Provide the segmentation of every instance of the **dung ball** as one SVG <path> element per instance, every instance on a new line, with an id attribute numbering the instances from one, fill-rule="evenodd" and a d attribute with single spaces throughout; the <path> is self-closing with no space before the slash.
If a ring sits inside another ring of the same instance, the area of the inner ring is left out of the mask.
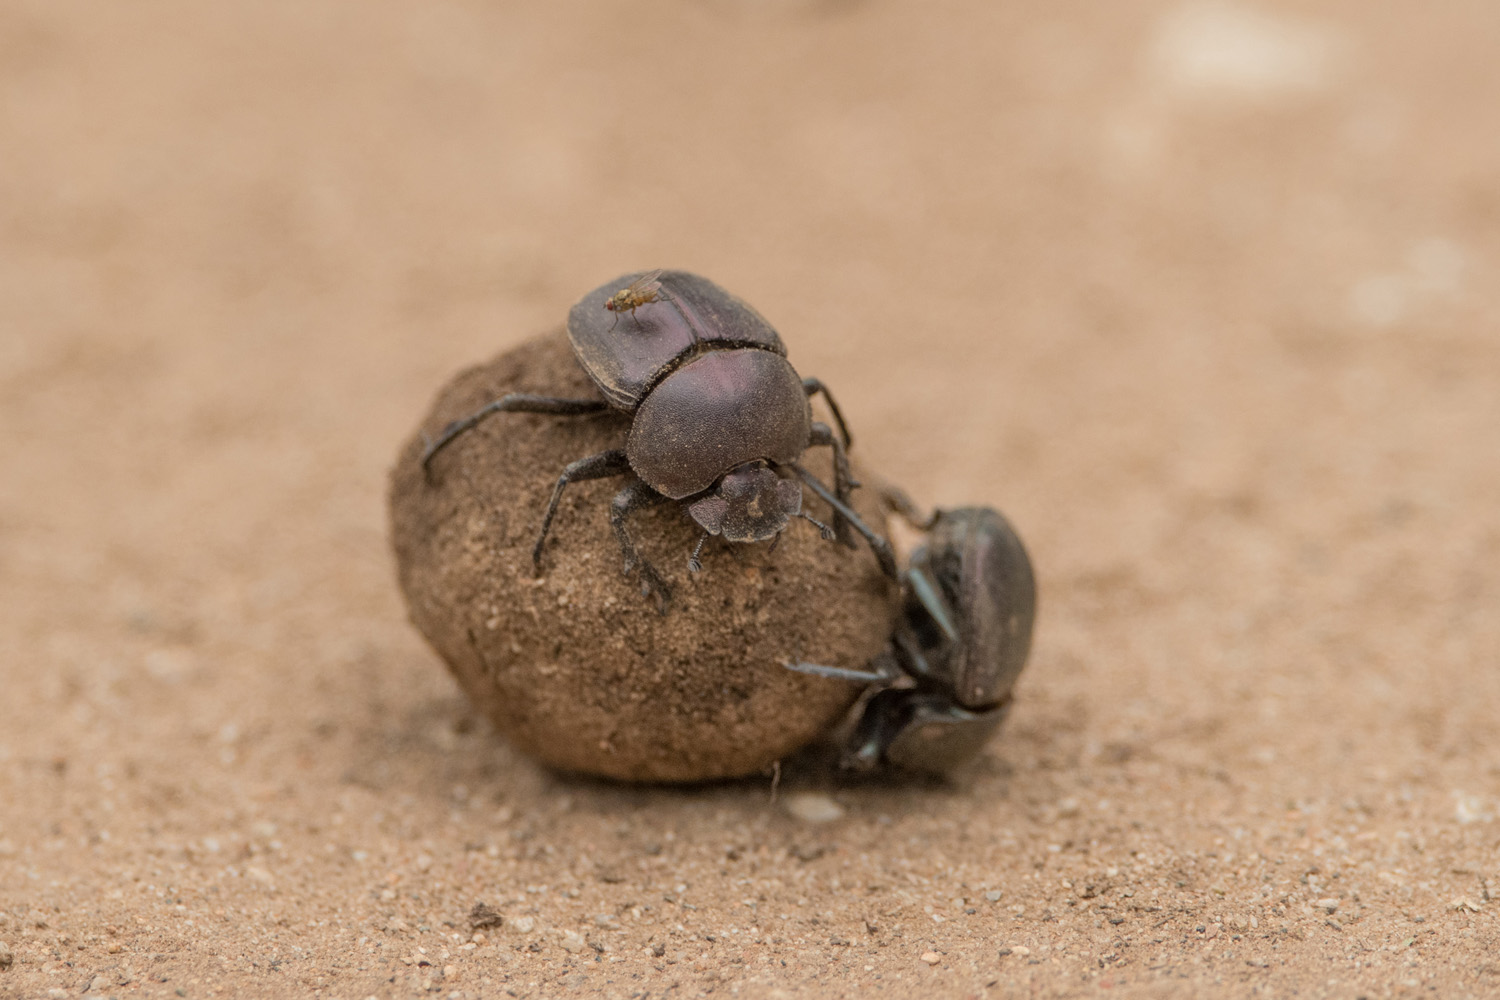
<path id="1" fill-rule="evenodd" d="M 440 391 L 431 411 L 404 447 L 390 476 L 389 511 L 399 581 L 412 621 L 447 665 L 470 699 L 516 747 L 554 768 L 629 781 L 686 782 L 754 775 L 818 737 L 844 717 L 859 692 L 855 684 L 788 671 L 782 664 L 798 660 L 859 669 L 881 650 L 892 631 L 898 594 L 862 541 L 854 550 L 822 538 L 814 525 L 796 518 L 773 543 L 733 544 L 711 537 L 700 555 L 702 572 L 691 574 L 686 564 L 701 533 L 679 502 L 666 502 L 632 515 L 630 535 L 672 588 L 667 612 L 641 593 L 638 572 L 627 575 L 609 520 L 610 503 L 628 477 L 576 482 L 566 488 L 537 572 L 531 555 L 546 505 L 562 468 L 576 459 L 623 446 L 631 416 L 618 412 L 572 417 L 507 412 L 492 415 L 443 449 L 424 473 L 420 460 L 427 438 L 510 391 L 576 398 L 600 398 L 560 332 L 522 344 L 458 375 Z M 855 509 L 876 531 L 884 531 L 884 516 L 869 491 L 855 490 Z M 826 482 L 832 482 L 828 448 L 814 448 L 803 462 Z M 832 513 L 808 490 L 803 508 L 825 523 Z"/>

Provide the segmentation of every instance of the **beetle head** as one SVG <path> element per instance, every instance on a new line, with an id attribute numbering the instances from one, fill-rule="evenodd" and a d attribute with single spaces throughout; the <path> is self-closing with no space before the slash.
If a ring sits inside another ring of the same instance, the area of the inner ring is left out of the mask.
<path id="1" fill-rule="evenodd" d="M 705 530 L 733 542 L 753 542 L 771 538 L 783 530 L 791 518 L 801 512 L 802 494 L 800 484 L 779 477 L 764 461 L 755 461 L 740 466 L 723 476 L 709 493 L 688 507 L 690 515 Z"/>

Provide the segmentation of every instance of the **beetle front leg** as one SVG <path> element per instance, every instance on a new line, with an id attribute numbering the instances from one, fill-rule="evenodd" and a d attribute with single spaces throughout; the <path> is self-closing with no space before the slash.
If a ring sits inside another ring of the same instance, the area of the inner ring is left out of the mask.
<path id="1" fill-rule="evenodd" d="M 623 554 L 625 575 L 638 566 L 641 575 L 643 595 L 648 596 L 655 592 L 662 615 L 666 613 L 671 597 L 671 590 L 665 580 L 650 562 L 640 555 L 625 523 L 631 514 L 664 502 L 668 499 L 638 479 L 621 489 L 612 502 L 610 520 Z"/>
<path id="2" fill-rule="evenodd" d="M 568 483 L 621 475 L 631 471 L 625 450 L 613 449 L 575 461 L 567 466 L 559 477 L 549 501 L 533 551 L 533 562 L 535 571 L 540 574 L 544 544 L 564 490 Z"/>
<path id="3" fill-rule="evenodd" d="M 890 543 L 872 529 L 847 505 L 840 500 L 814 475 L 799 463 L 794 462 L 789 465 L 811 489 L 838 514 L 846 518 L 854 529 L 865 538 L 875 555 L 882 570 L 892 579 L 899 579 L 899 572 L 895 555 Z"/>
<path id="4" fill-rule="evenodd" d="M 840 409 L 826 385 L 816 378 L 803 378 L 803 388 L 809 398 L 818 393 L 822 394 L 832 414 L 841 434 L 843 446 L 847 448 L 852 447 L 852 438 Z"/>
<path id="5" fill-rule="evenodd" d="M 435 440 L 428 443 L 420 459 L 425 472 L 435 455 L 463 433 L 471 429 L 489 415 L 499 412 L 527 412 L 569 416 L 593 414 L 607 411 L 609 405 L 601 400 L 570 399 L 522 393 L 509 393 L 466 417 L 450 422 Z"/>
<path id="6" fill-rule="evenodd" d="M 851 505 L 852 489 L 859 484 L 853 479 L 844 445 L 839 440 L 828 426 L 820 422 L 813 422 L 808 446 L 829 446 L 833 452 L 834 482 L 834 493 L 844 505 Z M 855 547 L 854 535 L 848 520 L 835 508 L 834 524 L 835 536 L 847 547 Z"/>

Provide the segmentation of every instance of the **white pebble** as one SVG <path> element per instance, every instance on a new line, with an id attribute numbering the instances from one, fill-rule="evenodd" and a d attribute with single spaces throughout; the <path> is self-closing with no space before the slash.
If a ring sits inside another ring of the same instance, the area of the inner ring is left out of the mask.
<path id="1" fill-rule="evenodd" d="M 841 818 L 845 813 L 845 809 L 827 794 L 815 792 L 799 792 L 788 794 L 783 800 L 783 807 L 788 814 L 805 822 L 817 824 L 830 822 Z"/>

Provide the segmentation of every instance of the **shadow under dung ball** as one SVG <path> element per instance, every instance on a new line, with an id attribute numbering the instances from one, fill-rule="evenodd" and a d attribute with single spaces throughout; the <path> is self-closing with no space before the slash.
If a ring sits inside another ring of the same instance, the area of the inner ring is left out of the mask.
<path id="1" fill-rule="evenodd" d="M 860 692 L 851 683 L 789 672 L 782 662 L 803 660 L 860 668 L 882 649 L 892 630 L 898 594 L 863 541 L 854 549 L 822 539 L 816 526 L 794 519 L 776 543 L 731 544 L 715 538 L 701 551 L 702 573 L 689 574 L 686 563 L 700 532 L 677 503 L 662 504 L 632 516 L 631 535 L 673 588 L 667 614 L 641 594 L 638 574 L 623 575 L 621 551 L 609 525 L 609 506 L 620 479 L 570 483 L 549 534 L 540 576 L 532 572 L 532 547 L 558 473 L 572 460 L 623 444 L 630 417 L 612 411 L 582 418 L 506 412 L 491 416 L 438 455 L 425 476 L 420 461 L 425 441 L 420 433 L 407 442 L 390 477 L 390 515 L 399 580 L 413 622 L 448 665 L 470 698 L 517 747 L 556 768 L 633 781 L 687 782 L 752 775 L 817 738 L 842 718 Z M 566 336 L 560 332 L 519 346 L 460 374 L 443 389 L 423 425 L 430 434 L 510 391 L 598 399 L 597 390 L 572 355 Z M 872 491 L 858 490 L 854 508 L 877 531 L 885 522 Z M 825 449 L 814 449 L 803 460 L 826 481 L 832 471 Z M 821 521 L 832 515 L 809 490 L 805 503 Z"/>

